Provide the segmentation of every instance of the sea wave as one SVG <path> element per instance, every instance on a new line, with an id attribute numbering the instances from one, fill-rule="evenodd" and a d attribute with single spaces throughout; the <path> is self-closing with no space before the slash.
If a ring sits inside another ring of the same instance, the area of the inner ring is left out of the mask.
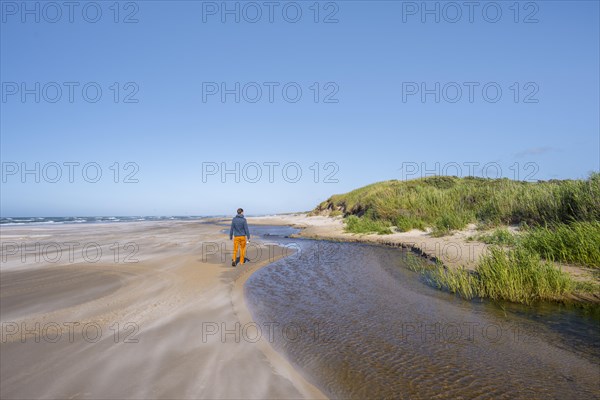
<path id="1" fill-rule="evenodd" d="M 77 216 L 73 217 L 0 217 L 0 226 L 51 224 L 74 224 L 97 223 L 108 223 L 152 221 L 191 221 L 211 217 L 209 216 Z"/>

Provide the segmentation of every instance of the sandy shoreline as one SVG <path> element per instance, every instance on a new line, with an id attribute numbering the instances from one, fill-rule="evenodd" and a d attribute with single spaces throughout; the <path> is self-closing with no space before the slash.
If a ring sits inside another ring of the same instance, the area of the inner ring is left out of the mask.
<path id="1" fill-rule="evenodd" d="M 309 382 L 298 372 L 290 365 L 290 363 L 271 346 L 268 341 L 261 340 L 255 343 L 266 356 L 277 372 L 292 382 L 303 398 L 310 399 L 326 399 L 327 397 L 316 387 Z M 254 324 L 246 299 L 244 288 L 246 282 L 252 274 L 267 265 L 264 264 L 259 266 L 253 267 L 242 273 L 235 279 L 232 291 L 232 302 L 242 326 Z"/>
<path id="2" fill-rule="evenodd" d="M 320 391 L 309 383 L 282 357 L 272 349 L 266 337 L 256 341 L 248 340 L 253 324 L 243 293 L 244 283 L 252 273 L 279 257 L 266 257 L 234 269 L 230 266 L 231 243 L 221 226 L 201 221 L 184 222 L 180 221 L 23 227 L 3 227 L 1 237 L 4 247 L 0 266 L 2 339 L 0 350 L 2 383 L 0 397 L 4 399 L 53 398 L 324 398 Z M 265 246 L 253 240 L 253 246 Z"/>
<path id="3" fill-rule="evenodd" d="M 271 341 L 264 333 L 257 341 L 255 332 L 258 325 L 253 319 L 244 294 L 244 284 L 253 273 L 281 257 L 282 253 L 269 251 L 269 241 L 254 238 L 248 252 L 263 255 L 244 267 L 232 268 L 230 262 L 232 245 L 225 231 L 230 219 L 215 218 L 199 221 L 130 222 L 107 224 L 3 227 L 0 236 L 3 244 L 0 267 L 0 321 L 3 325 L 0 346 L 0 399 L 46 398 L 135 399 L 160 398 L 275 398 L 279 399 L 320 398 L 326 397 L 270 345 Z M 437 259 L 450 267 L 465 265 L 473 269 L 482 250 L 465 240 L 469 231 L 437 239 L 419 231 L 388 235 L 356 235 L 344 233 L 342 220 L 300 213 L 265 217 L 248 217 L 250 226 L 283 225 L 302 228 L 298 237 L 403 246 Z"/>

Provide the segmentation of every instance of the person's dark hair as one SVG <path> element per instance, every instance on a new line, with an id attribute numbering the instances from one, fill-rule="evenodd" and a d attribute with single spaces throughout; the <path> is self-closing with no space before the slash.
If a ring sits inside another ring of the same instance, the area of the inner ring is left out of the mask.
<path id="1" fill-rule="evenodd" d="M 242 208 L 238 208 L 237 210 L 237 214 L 242 214 L 243 213 L 243 209 Z"/>

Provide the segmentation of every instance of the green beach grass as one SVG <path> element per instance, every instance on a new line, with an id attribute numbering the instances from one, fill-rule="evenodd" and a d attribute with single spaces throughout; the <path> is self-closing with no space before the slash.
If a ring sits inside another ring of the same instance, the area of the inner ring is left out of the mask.
<path id="1" fill-rule="evenodd" d="M 370 218 L 360 218 L 356 216 L 352 215 L 345 219 L 346 227 L 350 232 L 356 233 L 367 233 L 388 234 L 392 233 L 391 229 L 388 225 L 381 221 L 374 220 Z"/>
<path id="2" fill-rule="evenodd" d="M 492 247 L 487 255 L 483 256 L 475 273 L 463 269 L 449 270 L 442 267 L 424 268 L 422 272 L 431 285 L 458 294 L 467 299 L 478 298 L 489 298 L 493 300 L 504 300 L 527 304 L 542 300 L 560 301 L 573 292 L 577 285 L 570 276 L 556 267 L 550 262 L 542 260 L 538 254 L 529 252 L 522 248 L 506 250 L 498 247 Z"/>
<path id="3" fill-rule="evenodd" d="M 335 195 L 318 205 L 314 213 L 331 212 L 342 215 L 346 218 L 352 215 L 385 224 L 389 227 L 396 226 L 401 230 L 420 229 L 427 226 L 443 232 L 462 229 L 469 223 L 477 223 L 485 227 L 524 223 L 533 226 L 580 221 L 600 221 L 600 173 L 593 173 L 587 180 L 557 180 L 533 182 L 516 181 L 507 179 L 490 179 L 471 177 L 462 178 L 442 176 L 430 177 L 406 181 L 391 180 L 368 185 L 345 194 Z M 356 229 L 360 234 L 362 225 L 354 224 L 348 230 Z"/>
<path id="4" fill-rule="evenodd" d="M 558 224 L 526 230 L 518 242 L 526 249 L 540 254 L 544 259 L 596 268 L 600 268 L 600 221 L 587 222 L 580 221 L 567 224 Z"/>
<path id="5" fill-rule="evenodd" d="M 567 224 L 556 224 L 538 227 L 523 227 L 520 233 L 514 233 L 505 228 L 497 228 L 493 232 L 478 235 L 469 239 L 489 244 L 504 246 L 521 247 L 531 252 L 539 254 L 543 259 L 558 262 L 595 268 L 600 268 L 600 222 L 578 222 Z"/>
<path id="6" fill-rule="evenodd" d="M 313 214 L 344 215 L 346 232 L 388 234 L 397 231 L 431 228 L 431 236 L 443 236 L 464 228 L 471 222 L 484 229 L 497 228 L 490 233 L 483 233 L 471 238 L 492 245 L 487 253 L 480 259 L 475 272 L 464 269 L 447 269 L 440 265 L 420 269 L 427 282 L 435 287 L 455 293 L 467 299 L 486 298 L 529 304 L 538 301 L 561 301 L 599 289 L 597 283 L 576 282 L 555 263 L 560 262 L 600 269 L 600 173 L 594 173 L 584 180 L 558 180 L 531 182 L 515 181 L 507 179 L 462 178 L 442 176 L 403 181 L 392 180 L 369 185 L 344 194 L 332 196 L 314 209 Z M 519 225 L 519 232 L 515 233 L 508 229 L 508 225 Z"/>

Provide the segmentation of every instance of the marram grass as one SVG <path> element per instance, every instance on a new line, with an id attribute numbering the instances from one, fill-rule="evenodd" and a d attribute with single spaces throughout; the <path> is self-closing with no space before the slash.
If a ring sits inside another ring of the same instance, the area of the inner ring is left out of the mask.
<path id="1" fill-rule="evenodd" d="M 496 228 L 493 232 L 485 234 L 481 234 L 475 237 L 474 239 L 487 244 L 491 244 L 503 246 L 513 246 L 517 244 L 518 239 L 518 235 L 510 231 L 505 227 L 503 228 Z"/>
<path id="2" fill-rule="evenodd" d="M 463 268 L 457 269 L 447 269 L 439 265 L 431 267 L 423 267 L 420 271 L 430 285 L 457 294 L 466 299 L 479 298 L 489 298 L 493 300 L 504 300 L 519 303 L 530 304 L 534 302 L 547 300 L 556 301 L 565 300 L 579 288 L 568 274 L 562 271 L 550 262 L 542 260 L 537 254 L 528 252 L 521 248 L 506 250 L 499 247 L 491 247 L 489 253 L 483 256 L 475 272 L 469 271 Z"/>
<path id="3" fill-rule="evenodd" d="M 526 224 L 534 226 L 581 221 L 600 221 L 600 173 L 593 173 L 587 180 L 559 180 L 532 182 L 517 181 L 506 179 L 490 179 L 470 177 L 463 178 L 444 176 L 429 177 L 407 181 L 390 180 L 373 184 L 339 195 L 335 195 L 318 205 L 313 212 L 318 213 L 326 211 L 378 222 L 388 227 L 395 226 L 402 231 L 432 227 L 435 234 L 442 235 L 464 227 L 469 223 L 478 223 L 489 227 L 512 224 Z M 353 222 L 347 227 L 350 232 L 364 233 L 364 224 Z"/>
<path id="4" fill-rule="evenodd" d="M 499 227 L 490 234 L 479 235 L 476 239 L 500 247 L 493 247 L 481 258 L 475 273 L 462 269 L 447 269 L 439 265 L 434 267 L 410 266 L 421 272 L 430 284 L 469 299 L 482 297 L 528 304 L 545 300 L 564 300 L 577 293 L 597 291 L 598 284 L 575 282 L 555 262 L 575 264 L 600 268 L 600 173 L 592 173 L 587 180 L 561 180 L 526 182 L 501 179 L 443 177 L 431 177 L 405 181 L 392 180 L 369 185 L 344 194 L 333 196 L 315 208 L 314 213 L 326 213 L 344 216 L 347 232 L 387 234 L 397 231 L 432 228 L 432 236 L 442 236 L 464 228 L 471 222 L 487 228 Z M 518 234 L 510 232 L 505 225 L 520 224 L 522 228 Z"/>
<path id="5" fill-rule="evenodd" d="M 366 218 L 359 218 L 355 216 L 351 216 L 346 219 L 346 230 L 353 233 L 362 233 L 369 234 L 367 233 L 387 234 L 391 233 L 390 227 L 382 222 Z"/>
<path id="6" fill-rule="evenodd" d="M 593 267 L 600 268 L 600 221 L 594 221 L 592 222 L 573 222 L 569 224 L 556 224 L 551 226 L 535 228 L 526 231 L 520 240 L 522 247 L 532 252 L 538 253 L 544 259 Z"/>
<path id="7" fill-rule="evenodd" d="M 538 255 L 521 248 L 506 251 L 500 248 L 492 247 L 487 255 L 482 258 L 477 268 L 480 283 L 479 292 L 479 297 L 486 297 L 496 300 L 505 300 L 527 304 L 540 300 L 560 300 L 573 291 L 575 284 L 568 274 L 556 267 L 551 262 L 542 260 Z"/>

